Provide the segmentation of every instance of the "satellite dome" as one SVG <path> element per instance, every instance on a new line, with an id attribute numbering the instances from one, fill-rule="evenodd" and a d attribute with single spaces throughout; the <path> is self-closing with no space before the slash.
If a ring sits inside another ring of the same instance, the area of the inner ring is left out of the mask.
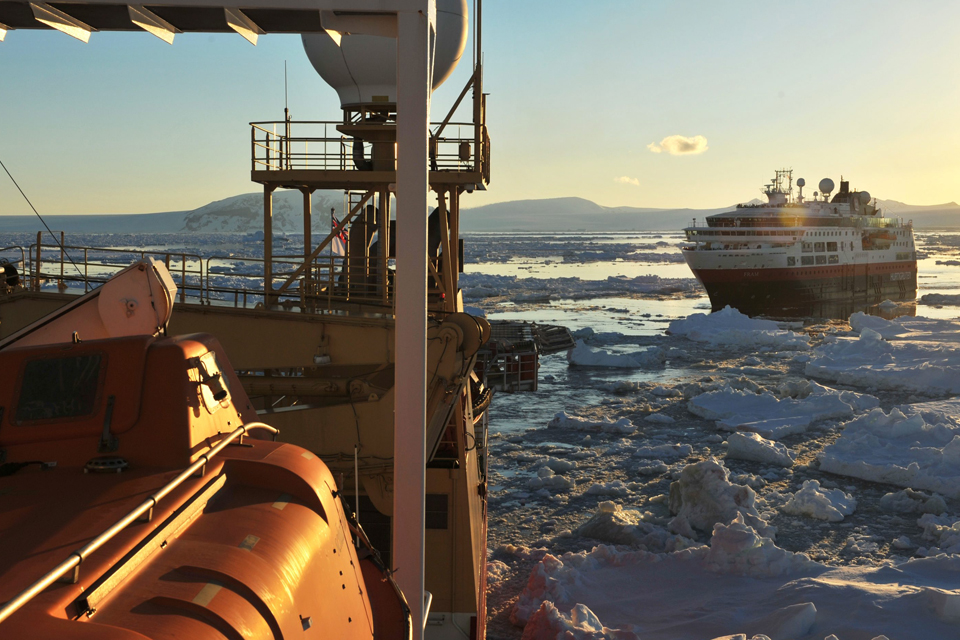
<path id="1" fill-rule="evenodd" d="M 798 178 L 797 182 L 797 186 L 800 187 L 804 187 L 805 185 L 805 179 L 801 177 L 802 178 Z"/>
<path id="2" fill-rule="evenodd" d="M 860 202 L 865 205 L 869 203 L 872 198 L 871 194 L 866 191 L 862 191 L 859 195 Z"/>
<path id="3" fill-rule="evenodd" d="M 308 58 L 321 77 L 338 92 L 342 107 L 397 103 L 397 38 L 360 34 L 343 34 L 339 46 L 328 33 L 302 34 L 302 42 Z M 465 48 L 468 30 L 467 0 L 436 0 L 436 39 L 432 89 L 438 88 L 453 71 Z"/>
<path id="4" fill-rule="evenodd" d="M 835 185 L 832 179 L 828 178 L 823 178 L 819 183 L 819 190 L 826 196 L 835 189 Z"/>

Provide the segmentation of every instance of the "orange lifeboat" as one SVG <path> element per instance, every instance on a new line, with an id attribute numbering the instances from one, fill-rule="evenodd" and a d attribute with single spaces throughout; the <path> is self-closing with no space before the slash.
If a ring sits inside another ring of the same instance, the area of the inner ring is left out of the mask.
<path id="1" fill-rule="evenodd" d="M 322 460 L 300 447 L 273 441 L 276 430 L 258 420 L 220 344 L 210 335 L 172 337 L 144 335 L 7 347 L 0 352 L 0 604 L 0 638 L 194 639 L 298 637 L 312 627 L 328 638 L 409 638 L 412 624 L 406 602 L 359 527 L 343 507 L 334 478 Z"/>

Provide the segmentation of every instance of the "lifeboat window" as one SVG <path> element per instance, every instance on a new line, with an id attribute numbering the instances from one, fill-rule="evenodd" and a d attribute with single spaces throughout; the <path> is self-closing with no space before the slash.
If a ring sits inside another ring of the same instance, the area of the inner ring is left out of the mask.
<path id="1" fill-rule="evenodd" d="M 834 252 L 838 251 L 838 247 L 837 242 L 828 242 L 827 245 L 827 251 L 830 252 Z"/>
<path id="2" fill-rule="evenodd" d="M 89 354 L 62 358 L 47 358 L 28 361 L 24 367 L 16 413 L 16 423 L 81 417 L 95 413 L 101 377 L 102 354 Z"/>

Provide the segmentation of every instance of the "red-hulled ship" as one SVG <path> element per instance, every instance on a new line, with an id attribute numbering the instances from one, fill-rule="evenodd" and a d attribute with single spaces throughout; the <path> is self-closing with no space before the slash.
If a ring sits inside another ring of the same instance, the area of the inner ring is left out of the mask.
<path id="1" fill-rule="evenodd" d="M 695 244 L 683 249 L 684 258 L 696 277 L 706 289 L 714 310 L 729 305 L 746 312 L 774 313 L 821 303 L 855 301 L 914 300 L 917 286 L 917 265 L 912 223 L 884 216 L 867 191 L 850 191 L 848 182 L 841 179 L 838 193 L 830 198 L 835 183 L 828 178 L 822 179 L 812 201 L 803 199 L 803 178 L 796 181 L 800 193 L 794 198 L 792 170 L 778 170 L 774 179 L 764 190 L 768 203 L 739 205 L 735 210 L 706 217 L 706 226 L 693 225 L 684 230 L 689 241 Z"/>

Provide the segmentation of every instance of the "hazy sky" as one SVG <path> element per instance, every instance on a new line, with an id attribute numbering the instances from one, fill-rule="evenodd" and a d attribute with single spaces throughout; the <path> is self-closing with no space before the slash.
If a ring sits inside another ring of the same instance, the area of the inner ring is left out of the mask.
<path id="1" fill-rule="evenodd" d="M 960 200 L 960 2 L 953 0 L 914 2 L 656 2 L 485 0 L 484 9 L 485 86 L 492 143 L 493 180 L 488 193 L 471 195 L 465 207 L 510 199 L 579 196 L 610 206 L 718 207 L 753 198 L 776 167 L 792 167 L 813 186 L 821 177 L 846 178 L 877 196 L 921 205 Z M 254 48 L 237 35 L 178 35 L 172 47 L 145 33 L 94 33 L 87 45 L 57 32 L 12 31 L 0 47 L 0 156 L 42 213 L 148 212 L 193 209 L 210 201 L 259 189 L 249 181 L 249 121 L 283 119 L 283 60 L 289 61 L 290 105 L 294 119 L 338 120 L 338 99 L 307 63 L 298 36 L 263 36 Z M 440 120 L 469 75 L 469 49 L 463 64 L 434 96 L 433 117 Z M 0 175 L 0 215 L 30 212 L 4 174 Z"/>

